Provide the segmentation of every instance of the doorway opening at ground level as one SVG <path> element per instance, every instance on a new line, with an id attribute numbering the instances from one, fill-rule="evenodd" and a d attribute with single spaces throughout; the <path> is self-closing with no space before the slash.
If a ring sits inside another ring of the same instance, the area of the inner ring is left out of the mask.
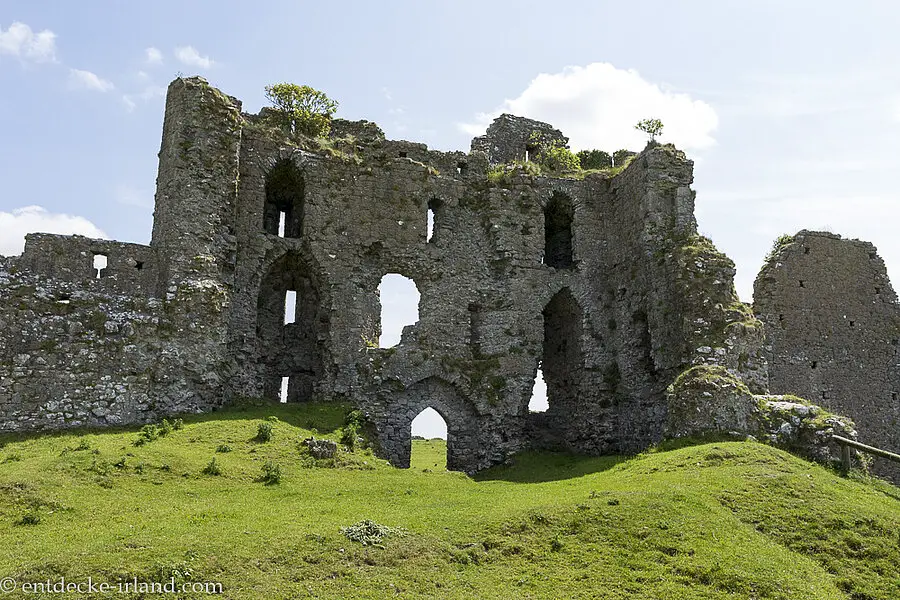
<path id="1" fill-rule="evenodd" d="M 412 443 L 410 461 L 410 467 L 417 470 L 444 471 L 447 465 L 447 423 L 439 413 L 432 408 L 428 407 L 421 412 L 413 420 L 411 424 Z"/>

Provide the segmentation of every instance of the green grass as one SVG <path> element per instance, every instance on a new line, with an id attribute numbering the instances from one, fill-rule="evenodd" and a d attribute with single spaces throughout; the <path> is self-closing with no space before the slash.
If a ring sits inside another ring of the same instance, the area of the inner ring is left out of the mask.
<path id="1" fill-rule="evenodd" d="M 515 463 L 471 477 L 443 469 L 443 442 L 417 441 L 411 470 L 395 470 L 367 452 L 345 453 L 336 459 L 316 461 L 303 451 L 300 441 L 310 435 L 338 440 L 345 409 L 337 406 L 274 406 L 185 418 L 185 427 L 136 447 L 137 430 L 64 434 L 5 440 L 0 457 L 0 577 L 107 581 L 179 579 L 223 582 L 226 598 L 452 598 L 765 599 L 900 599 L 900 490 L 879 481 L 844 479 L 830 471 L 762 444 L 723 442 L 660 450 L 629 458 L 525 453 Z M 341 535 L 340 529 L 367 519 L 404 533 L 385 537 L 380 544 L 364 546 Z M 261 479 L 266 462 L 280 466 L 281 482 L 268 485 Z M 273 415 L 271 440 L 256 441 L 259 423 Z M 219 475 L 203 473 L 214 457 Z"/>
<path id="2" fill-rule="evenodd" d="M 412 470 L 416 470 L 436 472 L 446 472 L 446 441 L 439 438 L 425 440 L 413 440 L 410 466 Z"/>

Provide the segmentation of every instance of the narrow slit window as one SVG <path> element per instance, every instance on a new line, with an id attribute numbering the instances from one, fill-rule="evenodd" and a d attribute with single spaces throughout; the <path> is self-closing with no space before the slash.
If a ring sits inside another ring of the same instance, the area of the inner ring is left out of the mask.
<path id="1" fill-rule="evenodd" d="M 278 237 L 285 237 L 286 215 L 286 211 L 280 211 L 279 214 Z"/>
<path id="2" fill-rule="evenodd" d="M 296 308 L 297 292 L 294 290 L 287 290 L 285 294 L 284 321 L 284 325 L 293 324 L 296 320 Z"/>
<path id="3" fill-rule="evenodd" d="M 98 253 L 93 254 L 93 260 L 94 278 L 99 279 L 104 276 L 104 272 L 108 265 L 108 256 L 104 254 Z"/>
<path id="4" fill-rule="evenodd" d="M 288 394 L 290 379 L 289 377 L 282 377 L 281 380 L 280 390 L 280 394 L 279 399 L 281 403 L 287 403 L 288 399 Z"/>
<path id="5" fill-rule="evenodd" d="M 443 213 L 442 209 L 443 205 L 440 199 L 436 198 L 432 198 L 428 203 L 426 221 L 426 242 L 434 242 L 439 219 Z"/>

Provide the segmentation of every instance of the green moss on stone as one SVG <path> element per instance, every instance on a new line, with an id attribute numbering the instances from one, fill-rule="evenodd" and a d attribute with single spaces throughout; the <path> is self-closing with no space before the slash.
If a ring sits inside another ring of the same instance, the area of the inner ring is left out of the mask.
<path id="1" fill-rule="evenodd" d="M 696 365 L 684 371 L 678 375 L 672 385 L 673 389 L 689 387 L 736 387 L 741 393 L 752 394 L 746 384 L 724 367 L 717 365 Z"/>

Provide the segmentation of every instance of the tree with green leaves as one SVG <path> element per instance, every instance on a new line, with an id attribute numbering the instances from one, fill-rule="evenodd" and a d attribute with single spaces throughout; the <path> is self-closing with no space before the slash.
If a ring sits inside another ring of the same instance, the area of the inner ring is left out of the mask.
<path id="1" fill-rule="evenodd" d="M 338 106 L 337 102 L 329 98 L 326 94 L 307 85 L 301 86 L 289 83 L 280 83 L 265 87 L 266 98 L 274 105 L 274 116 L 279 126 L 291 133 L 297 133 L 312 137 L 326 136 L 330 130 L 331 117 L 336 111 Z"/>
<path id="2" fill-rule="evenodd" d="M 636 124 L 634 128 L 647 134 L 650 142 L 654 142 L 656 137 L 657 136 L 662 134 L 663 130 L 663 123 L 658 119 L 643 119 Z"/>

